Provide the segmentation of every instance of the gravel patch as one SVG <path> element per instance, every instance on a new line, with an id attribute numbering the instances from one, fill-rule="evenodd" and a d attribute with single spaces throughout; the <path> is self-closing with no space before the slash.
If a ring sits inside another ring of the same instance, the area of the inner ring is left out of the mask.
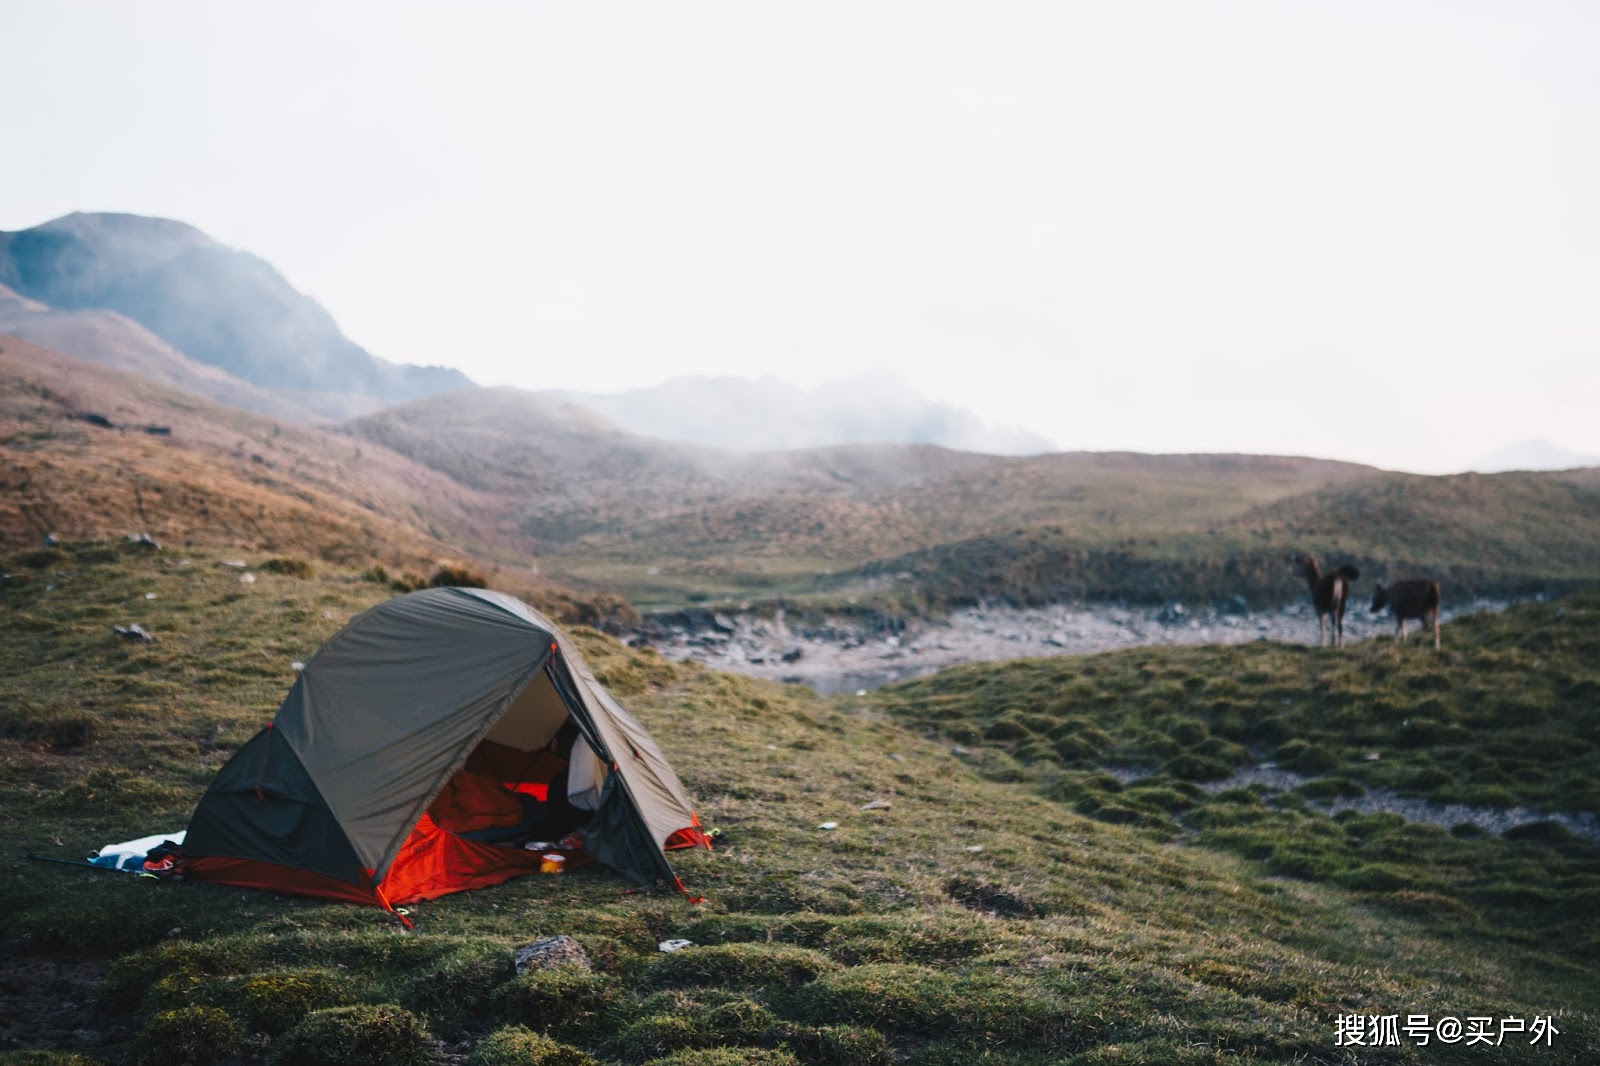
<path id="1" fill-rule="evenodd" d="M 638 630 L 630 639 L 635 644 L 647 643 L 672 660 L 695 660 L 715 669 L 762 678 L 808 685 L 823 695 L 857 691 L 919 676 L 962 663 L 1089 654 L 1137 646 L 1162 645 L 1236 644 L 1262 640 L 1315 645 L 1318 641 L 1317 619 L 1309 604 L 1252 612 L 1240 604 L 1194 610 L 1179 604 L 1148 608 L 1066 604 L 1035 608 L 987 607 L 958 610 L 940 622 L 909 622 L 897 632 L 876 631 L 845 621 L 790 627 L 783 618 L 741 613 L 718 614 L 716 626 L 692 631 L 684 627 Z M 1393 635 L 1395 623 L 1386 615 L 1372 615 L 1363 608 L 1347 612 L 1345 638 L 1350 643 Z M 1481 611 L 1505 609 L 1505 601 L 1475 600 L 1442 611 L 1442 621 Z M 1413 622 L 1409 639 L 1419 639 Z"/>

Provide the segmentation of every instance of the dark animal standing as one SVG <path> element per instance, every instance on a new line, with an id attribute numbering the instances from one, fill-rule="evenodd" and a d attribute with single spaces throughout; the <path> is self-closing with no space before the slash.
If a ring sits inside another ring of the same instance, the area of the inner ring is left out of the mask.
<path id="1" fill-rule="evenodd" d="M 1343 618 L 1351 583 L 1359 578 L 1359 571 L 1346 563 L 1327 575 L 1322 573 L 1317 558 L 1310 556 L 1297 556 L 1295 560 L 1297 571 L 1306 581 L 1311 593 L 1319 624 L 1319 644 L 1331 642 L 1336 646 L 1343 646 Z M 1328 634 L 1324 635 L 1325 622 Z"/>
<path id="2" fill-rule="evenodd" d="M 1440 584 L 1436 581 L 1421 579 L 1406 579 L 1387 586 L 1378 583 L 1371 606 L 1371 613 L 1378 613 L 1388 606 L 1397 620 L 1397 640 L 1404 640 L 1405 634 L 1404 626 L 1407 619 L 1417 619 L 1425 626 L 1432 624 L 1436 651 L 1440 648 L 1439 613 L 1441 598 Z"/>

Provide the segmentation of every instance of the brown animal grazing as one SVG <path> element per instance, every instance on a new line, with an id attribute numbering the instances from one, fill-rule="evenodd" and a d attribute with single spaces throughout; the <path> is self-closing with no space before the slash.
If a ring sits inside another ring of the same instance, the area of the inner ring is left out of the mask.
<path id="1" fill-rule="evenodd" d="M 1397 640 L 1405 640 L 1405 620 L 1417 619 L 1425 626 L 1432 624 L 1436 651 L 1440 648 L 1439 613 L 1441 598 L 1440 584 L 1436 581 L 1421 579 L 1405 579 L 1386 586 L 1381 583 L 1377 585 L 1371 607 L 1371 613 L 1379 613 L 1387 606 L 1391 609 L 1397 621 Z"/>
<path id="2" fill-rule="evenodd" d="M 1330 639 L 1335 646 L 1342 646 L 1343 636 L 1342 623 L 1351 582 L 1359 578 L 1359 572 L 1354 566 L 1343 565 L 1327 575 L 1321 573 L 1318 561 L 1314 556 L 1295 556 L 1297 571 L 1307 582 L 1319 620 L 1319 644 L 1327 644 Z M 1327 626 L 1327 636 L 1323 635 L 1325 622 Z"/>

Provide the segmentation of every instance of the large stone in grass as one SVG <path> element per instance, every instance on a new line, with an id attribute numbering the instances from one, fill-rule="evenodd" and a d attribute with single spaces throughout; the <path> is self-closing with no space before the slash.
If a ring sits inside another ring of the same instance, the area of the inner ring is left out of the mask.
<path id="1" fill-rule="evenodd" d="M 514 956 L 515 972 L 520 975 L 536 970 L 546 970 L 558 967 L 575 967 L 584 971 L 592 971 L 592 963 L 586 951 L 579 942 L 570 937 L 563 935 L 538 940 L 518 949 Z"/>

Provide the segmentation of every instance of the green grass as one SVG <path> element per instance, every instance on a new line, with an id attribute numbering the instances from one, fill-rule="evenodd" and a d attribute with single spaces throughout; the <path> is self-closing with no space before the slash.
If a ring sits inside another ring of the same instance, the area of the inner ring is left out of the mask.
<path id="1" fill-rule="evenodd" d="M 652 731 L 681 773 L 705 823 L 725 831 L 719 850 L 673 854 L 700 906 L 672 892 L 625 895 L 626 882 L 603 871 L 533 878 L 412 906 L 413 933 L 377 909 L 24 863 L 22 851 L 72 859 L 105 842 L 181 826 L 213 773 L 274 711 L 301 661 L 353 614 L 389 594 L 354 571 L 319 565 L 310 577 L 263 573 L 248 587 L 212 556 L 130 552 L 118 545 L 67 545 L 62 558 L 0 589 L 0 703 L 14 715 L 0 737 L 0 873 L 12 887 L 2 945 L 7 958 L 104 958 L 106 973 L 77 1025 L 107 1034 L 91 1053 L 109 1064 L 138 1062 L 146 1026 L 235 1034 L 246 1058 L 316 1062 L 383 1039 L 405 1058 L 430 1038 L 465 1047 L 475 1061 L 934 1063 L 1344 1062 L 1332 1021 L 1339 1012 L 1557 1017 L 1554 1048 L 1502 1048 L 1496 1061 L 1589 1063 L 1600 1057 L 1594 995 L 1594 848 L 1549 833 L 1516 840 L 1425 831 L 1373 817 L 1327 818 L 1301 800 L 1270 804 L 1248 791 L 1207 797 L 1192 777 L 1159 769 L 1185 753 L 1227 764 L 1255 757 L 1259 742 L 1241 730 L 1278 717 L 1277 747 L 1299 738 L 1330 753 L 1332 789 L 1385 785 L 1388 759 L 1510 759 L 1498 736 L 1589 736 L 1567 721 L 1574 708 L 1595 708 L 1592 598 L 1446 628 L 1444 657 L 1423 649 L 1192 649 L 969 669 L 843 703 L 659 659 L 581 629 L 576 634 L 597 672 Z M 513 977 L 509 958 L 517 944 L 561 932 L 585 944 L 597 969 Z M 1486 735 L 1404 747 L 1388 717 L 1345 723 L 1379 701 L 1426 705 L 1432 720 Z M 1548 781 L 1508 775 L 1506 795 L 1531 801 L 1594 773 L 1553 747 L 1538 755 Z M 1462 1047 L 1400 1048 L 1384 1062 L 1480 1062 L 1481 1053 Z M 1125 784 L 1102 770 L 1159 758 L 1145 780 Z M 136 620 L 157 636 L 154 645 L 121 641 L 109 628 Z M 71 713 L 96 724 L 63 733 L 29 723 Z M 1363 728 L 1395 733 L 1377 764 L 1354 758 L 1376 743 Z M 60 1028 L 37 1031 L 39 1046 L 81 1050 Z M 1519 672 L 1527 686 L 1515 715 L 1499 705 Z M 697 947 L 663 955 L 656 943 L 678 936 Z"/>
<path id="2" fill-rule="evenodd" d="M 1477 808 L 1569 812 L 1600 812 L 1600 594 L 1592 593 L 1461 620 L 1450 627 L 1443 652 L 1381 640 L 1340 650 L 1270 644 L 1129 650 L 1100 656 L 966 666 L 881 690 L 869 699 L 876 711 L 963 747 L 962 761 L 990 779 L 1025 785 L 1095 820 L 1143 829 L 1156 839 L 1184 839 L 1258 860 L 1267 872 L 1342 886 L 1392 910 L 1502 930 L 1580 966 L 1600 967 L 1600 846 L 1546 820 L 1496 838 L 1468 824 L 1448 830 L 1387 813 L 1323 812 L 1314 803 L 1381 793 Z M 1200 786 L 1265 761 L 1312 778 L 1282 794 L 1259 786 L 1208 791 Z"/>
<path id="3" fill-rule="evenodd" d="M 1363 572 L 1355 598 L 1370 597 L 1371 582 L 1425 574 L 1443 582 L 1447 603 L 1482 596 L 1517 597 L 1570 591 L 1600 582 L 1600 480 L 1590 471 L 1433 477 L 1350 470 L 1317 487 L 1309 470 L 1290 476 L 1266 458 L 1180 457 L 1050 456 L 1010 461 L 847 502 L 820 495 L 782 496 L 719 506 L 686 505 L 682 513 L 640 526 L 625 521 L 552 548 L 552 566 L 618 590 L 645 611 L 669 610 L 697 603 L 783 602 L 819 610 L 858 604 L 897 614 L 928 615 L 984 601 L 1036 606 L 1066 600 L 1209 604 L 1241 598 L 1254 607 L 1301 601 L 1306 590 L 1288 561 L 1295 552 L 1312 552 L 1331 564 L 1352 563 Z"/>

